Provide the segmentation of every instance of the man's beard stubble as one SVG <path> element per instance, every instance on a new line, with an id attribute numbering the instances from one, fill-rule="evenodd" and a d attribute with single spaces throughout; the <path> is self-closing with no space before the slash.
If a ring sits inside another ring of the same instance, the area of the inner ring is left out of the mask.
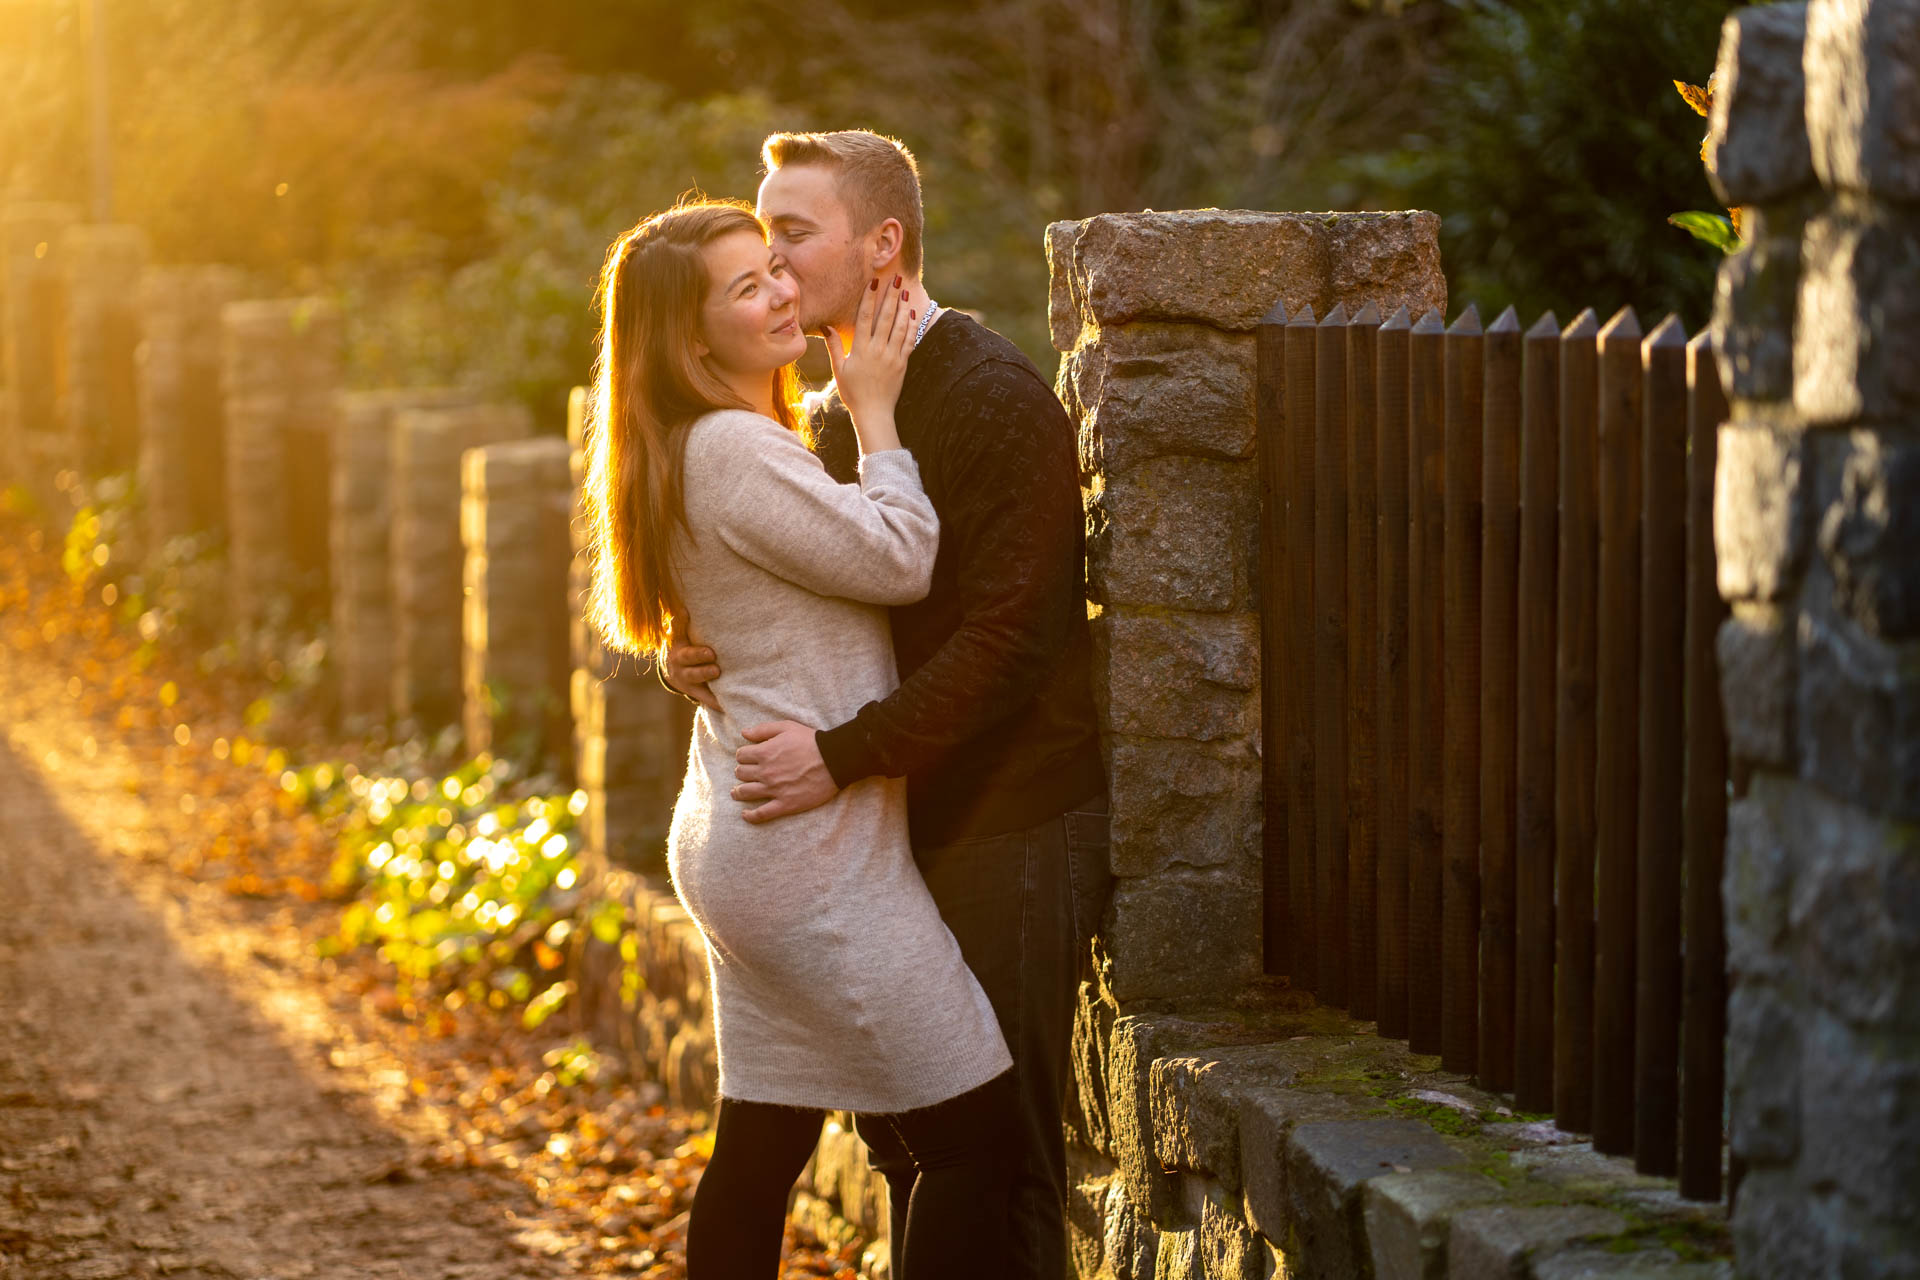
<path id="1" fill-rule="evenodd" d="M 829 328 L 835 326 L 850 326 L 857 311 L 861 291 L 865 284 L 864 273 L 860 270 L 858 251 L 851 250 L 831 279 L 802 290 L 800 328 L 808 334 L 824 336 Z M 817 303 L 815 299 L 825 299 L 825 303 Z"/>

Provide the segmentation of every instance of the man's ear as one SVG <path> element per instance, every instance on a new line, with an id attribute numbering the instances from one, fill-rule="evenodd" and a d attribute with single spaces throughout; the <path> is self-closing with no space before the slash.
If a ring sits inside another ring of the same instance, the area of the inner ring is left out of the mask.
<path id="1" fill-rule="evenodd" d="M 903 247 L 904 233 L 902 225 L 897 219 L 887 218 L 873 232 L 871 260 L 869 270 L 877 270 L 886 263 L 895 259 Z"/>

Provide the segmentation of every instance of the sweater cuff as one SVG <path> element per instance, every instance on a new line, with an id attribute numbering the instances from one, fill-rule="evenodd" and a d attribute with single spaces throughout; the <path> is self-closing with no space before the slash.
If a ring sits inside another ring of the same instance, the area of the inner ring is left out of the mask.
<path id="1" fill-rule="evenodd" d="M 857 463 L 858 473 L 863 488 L 889 481 L 908 481 L 916 488 L 920 487 L 920 474 L 912 453 L 907 448 L 901 448 L 862 454 Z"/>
<path id="2" fill-rule="evenodd" d="M 856 782 L 883 772 L 864 728 L 857 717 L 842 724 L 816 733 L 816 745 L 825 766 L 838 788 L 844 789 Z"/>

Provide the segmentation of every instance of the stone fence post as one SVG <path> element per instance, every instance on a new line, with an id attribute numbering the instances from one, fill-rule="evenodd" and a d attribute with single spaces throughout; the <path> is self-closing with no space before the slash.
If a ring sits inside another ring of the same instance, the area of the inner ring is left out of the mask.
<path id="1" fill-rule="evenodd" d="M 9 404 L 0 422 L 7 434 L 0 438 L 0 469 L 6 481 L 24 483 L 43 499 L 53 492 L 52 473 L 73 463 L 58 417 L 59 383 L 63 366 L 64 292 L 57 251 L 65 228 L 78 220 L 78 210 L 64 204 L 12 204 L 0 212 L 0 271 L 4 272 L 5 315 L 0 315 L 0 349 Z"/>
<path id="2" fill-rule="evenodd" d="M 1088 573 L 1095 639 L 1095 688 L 1111 791 L 1113 902 L 1105 933 L 1111 994 L 1119 1000 L 1224 994 L 1260 972 L 1261 874 L 1259 500 L 1255 461 L 1255 326 L 1278 300 L 1289 310 L 1376 307 L 1386 316 L 1404 304 L 1416 313 L 1445 304 L 1435 214 L 1316 214 L 1203 211 L 1112 215 L 1053 225 L 1048 232 L 1053 342 L 1063 354 L 1056 387 L 1077 425 L 1089 530 Z"/>
<path id="3" fill-rule="evenodd" d="M 572 556 L 568 527 L 573 505 L 568 440 L 550 436 L 469 449 L 463 456 L 462 538 L 465 551 L 463 645 L 464 723 L 468 752 L 512 756 L 569 781 L 572 772 L 571 727 L 568 706 L 571 667 L 566 593 Z"/>
<path id="4" fill-rule="evenodd" d="M 389 556 L 393 618 L 392 710 L 405 727 L 430 733 L 460 722 L 462 713 L 461 646 L 464 558 L 460 529 L 461 455 L 468 449 L 531 436 L 532 420 L 524 405 L 488 405 L 404 410 L 395 418 Z"/>
<path id="5" fill-rule="evenodd" d="M 139 408 L 138 469 L 143 496 L 148 546 L 158 548 L 170 538 L 202 530 L 222 530 L 225 526 L 224 408 L 220 393 L 221 317 L 223 306 L 244 296 L 243 273 L 226 266 L 149 267 L 141 276 L 138 307 L 143 319 L 143 336 L 136 358 Z"/>
<path id="6" fill-rule="evenodd" d="M 338 705 L 342 727 L 358 733 L 387 727 L 393 687 L 394 654 L 390 556 L 392 507 L 390 489 L 395 462 L 395 421 L 402 411 L 418 408 L 440 408 L 472 403 L 473 394 L 453 388 L 414 388 L 340 393 L 336 406 L 337 428 L 331 455 L 330 522 L 330 650 L 338 680 Z"/>
<path id="7" fill-rule="evenodd" d="M 1920 924 L 1920 92 L 1920 0 L 1818 0 L 1736 11 L 1724 28 L 1708 151 L 1722 197 L 1745 207 L 1748 247 L 1721 268 L 1715 342 L 1734 409 L 1719 435 L 1715 514 L 1719 588 L 1732 609 L 1718 642 L 1734 783 L 1725 880 L 1730 976 L 1728 1059 L 1732 1154 L 1747 1168 L 1736 1194 L 1733 1226 L 1740 1274 L 1751 1277 L 1920 1275 Z"/>
<path id="8" fill-rule="evenodd" d="M 606 650 L 586 619 L 583 607 L 591 575 L 585 512 L 577 496 L 572 522 L 573 556 L 568 595 L 571 623 L 572 680 L 571 693 L 577 783 L 589 796 L 584 822 L 587 848 L 605 864 L 647 869 L 659 868 L 689 748 L 693 708 L 689 702 L 665 690 L 649 667 L 633 656 Z M 575 387 L 569 401 L 570 464 L 576 496 L 583 482 L 587 390 Z"/>
<path id="9" fill-rule="evenodd" d="M 274 600 L 295 593 L 295 570 L 324 569 L 324 553 L 316 554 L 312 544 L 325 548 L 324 499 L 328 470 L 324 447 L 341 371 L 342 324 L 338 308 L 320 298 L 230 302 L 222 309 L 223 343 L 222 383 L 226 422 L 226 482 L 230 580 L 235 617 L 245 625 L 264 621 Z"/>
<path id="10" fill-rule="evenodd" d="M 135 352 L 140 339 L 139 282 L 148 257 L 147 235 L 138 227 L 116 224 L 81 224 L 66 229 L 59 248 L 60 265 L 65 277 L 67 374 L 60 388 L 65 400 L 57 413 L 73 436 L 75 453 L 85 471 L 97 475 L 132 470 L 138 463 L 139 437 Z"/>

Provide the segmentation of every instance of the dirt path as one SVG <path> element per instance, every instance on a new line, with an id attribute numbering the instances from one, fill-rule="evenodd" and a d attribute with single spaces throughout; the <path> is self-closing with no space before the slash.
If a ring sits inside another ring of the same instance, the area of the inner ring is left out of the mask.
<path id="1" fill-rule="evenodd" d="M 512 1176 L 433 1158 L 448 1121 L 412 1096 L 407 1073 L 374 1038 L 359 1034 L 357 1001 L 303 979 L 300 933 L 272 914 L 292 910 L 238 899 L 171 866 L 172 840 L 148 806 L 161 800 L 133 756 L 68 707 L 62 675 L 17 652 L 0 654 L 0 963 L 0 1277 L 10 1280 L 86 1280 L 154 1276 L 239 1280 L 325 1280 L 558 1277 L 581 1274 L 553 1251 L 534 1196 Z"/>

